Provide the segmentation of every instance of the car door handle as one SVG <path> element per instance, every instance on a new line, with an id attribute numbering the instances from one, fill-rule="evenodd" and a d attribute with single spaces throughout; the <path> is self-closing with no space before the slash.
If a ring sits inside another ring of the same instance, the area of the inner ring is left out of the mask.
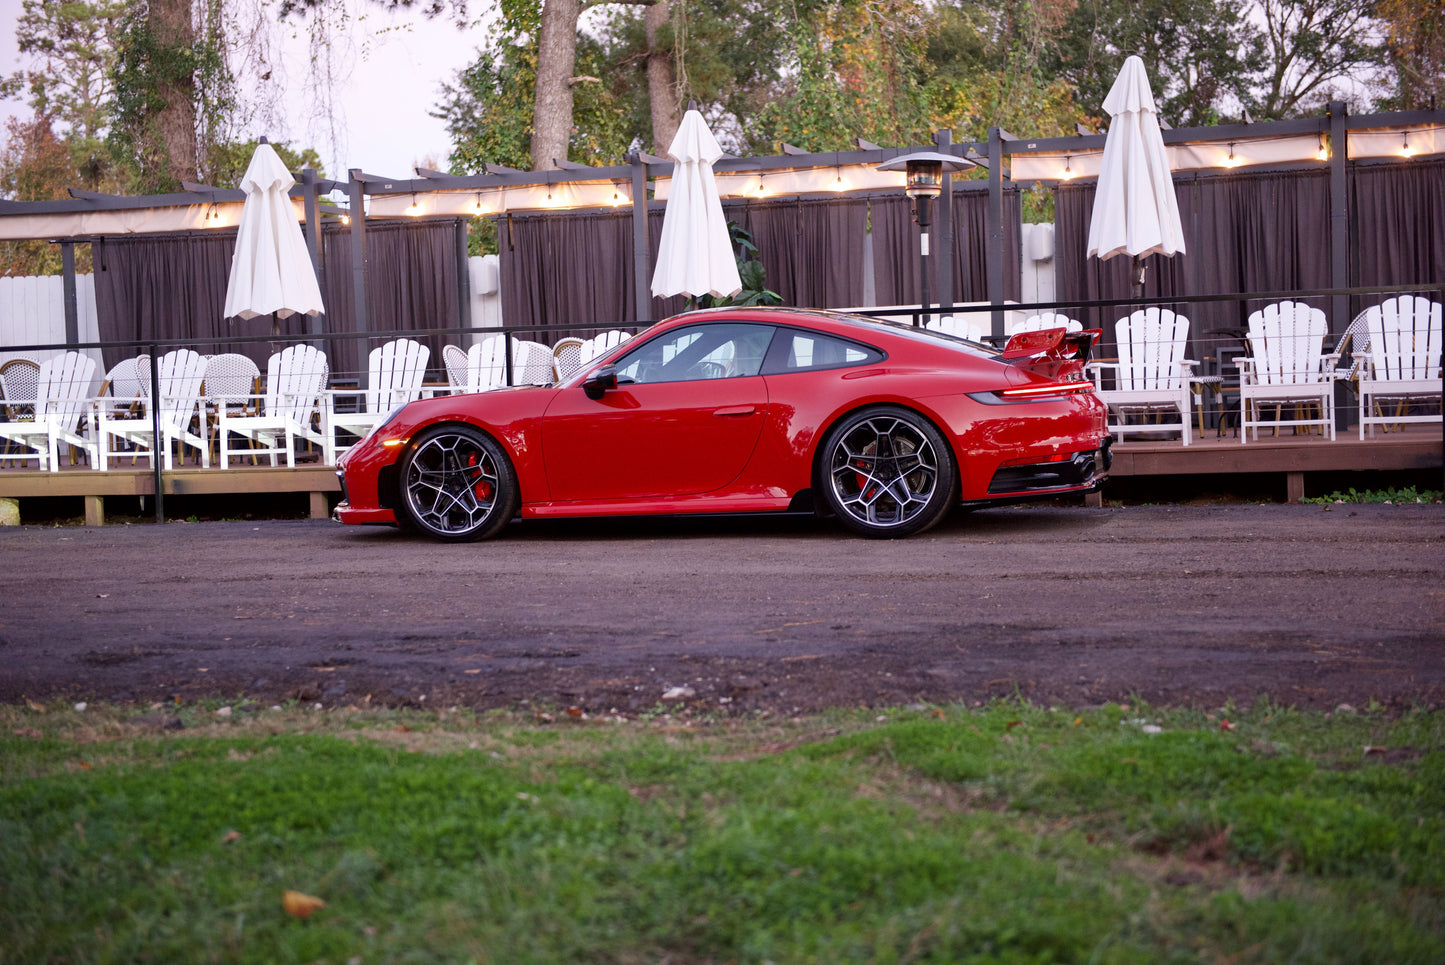
<path id="1" fill-rule="evenodd" d="M 713 415 L 721 417 L 726 417 L 745 416 L 750 415 L 756 412 L 756 405 L 738 405 L 715 409 Z"/>

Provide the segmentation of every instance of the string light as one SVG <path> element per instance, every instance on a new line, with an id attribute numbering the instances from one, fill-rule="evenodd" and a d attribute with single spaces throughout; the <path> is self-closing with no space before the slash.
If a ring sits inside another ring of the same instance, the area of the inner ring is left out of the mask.
<path id="1" fill-rule="evenodd" d="M 477 192 L 473 206 L 475 214 L 480 215 L 485 213 L 486 209 L 483 203 L 481 193 Z"/>
<path id="2" fill-rule="evenodd" d="M 1235 142 L 1230 142 L 1228 156 L 1224 163 L 1226 167 L 1236 167 L 1242 163 L 1242 159 L 1236 157 L 1234 151 Z"/>
<path id="3" fill-rule="evenodd" d="M 412 192 L 412 204 L 406 209 L 405 213 L 410 216 L 418 216 L 421 212 L 421 208 L 417 200 L 415 192 Z"/>
<path id="4" fill-rule="evenodd" d="M 1323 134 L 1322 132 L 1319 136 L 1319 145 L 1317 155 L 1317 160 L 1326 161 L 1330 158 Z"/>
<path id="5" fill-rule="evenodd" d="M 1077 174 L 1071 170 L 1071 156 L 1066 156 L 1066 162 L 1061 175 L 1061 180 L 1072 180 Z"/>
<path id="6" fill-rule="evenodd" d="M 612 196 L 609 203 L 615 207 L 626 203 L 626 199 L 621 196 L 618 186 L 615 182 L 613 185 L 614 189 Z"/>
<path id="7" fill-rule="evenodd" d="M 1409 142 L 1409 130 L 1403 131 L 1403 140 L 1401 154 L 1404 157 L 1409 158 L 1413 157 L 1416 152 Z"/>

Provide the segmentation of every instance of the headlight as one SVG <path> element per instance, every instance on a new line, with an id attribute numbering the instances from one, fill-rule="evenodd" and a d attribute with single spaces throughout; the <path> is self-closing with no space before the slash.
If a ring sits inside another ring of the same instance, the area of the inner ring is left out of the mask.
<path id="1" fill-rule="evenodd" d="M 405 403 L 394 408 L 379 422 L 373 427 L 363 436 L 358 445 L 364 443 L 394 420 L 402 411 L 406 407 Z"/>

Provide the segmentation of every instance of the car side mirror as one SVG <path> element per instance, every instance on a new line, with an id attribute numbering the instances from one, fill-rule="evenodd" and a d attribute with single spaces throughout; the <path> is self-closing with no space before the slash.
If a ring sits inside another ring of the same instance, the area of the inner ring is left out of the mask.
<path id="1" fill-rule="evenodd" d="M 583 388 L 588 398 L 595 400 L 600 400 L 608 389 L 617 389 L 618 381 L 615 366 L 607 365 L 600 368 L 583 382 Z"/>

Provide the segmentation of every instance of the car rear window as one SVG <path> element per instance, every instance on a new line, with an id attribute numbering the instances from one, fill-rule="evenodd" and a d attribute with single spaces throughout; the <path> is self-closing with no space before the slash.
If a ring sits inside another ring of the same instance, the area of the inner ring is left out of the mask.
<path id="1" fill-rule="evenodd" d="M 813 370 L 849 367 L 880 361 L 884 356 L 882 352 L 863 344 L 813 331 L 780 328 L 774 338 L 763 368 L 763 375 L 773 375 Z"/>

